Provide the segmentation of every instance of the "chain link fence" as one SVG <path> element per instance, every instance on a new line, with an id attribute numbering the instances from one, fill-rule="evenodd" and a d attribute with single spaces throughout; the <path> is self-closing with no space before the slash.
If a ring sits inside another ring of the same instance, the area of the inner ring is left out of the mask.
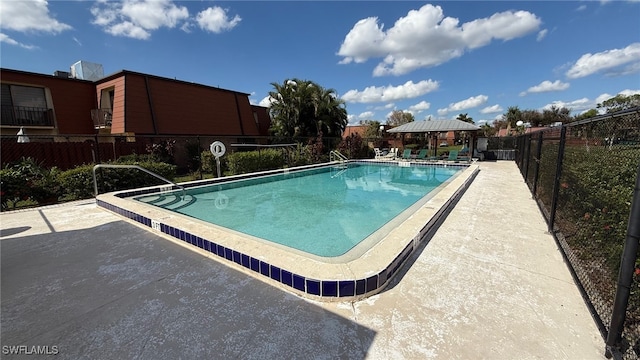
<path id="1" fill-rule="evenodd" d="M 518 137 L 516 160 L 524 178 L 538 203 L 571 268 L 604 338 L 607 338 L 607 356 L 615 356 L 625 359 L 640 359 L 640 260 L 636 233 L 634 240 L 628 242 L 630 223 L 640 222 L 640 218 L 632 218 L 631 211 L 635 185 L 640 166 L 640 108 L 625 111 L 535 132 Z M 616 309 L 617 295 L 621 290 L 628 293 L 627 309 Z M 622 262 L 624 250 L 626 261 Z M 622 315 L 622 321 L 615 320 Z M 620 329 L 613 329 L 611 323 Z M 621 335 L 611 337 L 613 333 Z"/>

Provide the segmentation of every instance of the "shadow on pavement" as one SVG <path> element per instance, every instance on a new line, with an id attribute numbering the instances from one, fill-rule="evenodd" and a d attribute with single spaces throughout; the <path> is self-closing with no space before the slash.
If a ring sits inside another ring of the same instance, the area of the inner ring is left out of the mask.
<path id="1" fill-rule="evenodd" d="M 57 347 L 57 358 L 82 358 L 101 359 L 128 358 L 151 359 L 174 358 L 337 358 L 364 359 L 376 335 L 375 331 L 299 298 L 123 221 L 117 221 L 86 229 L 12 238 L 0 241 L 1 267 L 1 330 L 3 347 L 17 345 Z M 2 231 L 10 232 L 21 230 L 17 228 Z"/>

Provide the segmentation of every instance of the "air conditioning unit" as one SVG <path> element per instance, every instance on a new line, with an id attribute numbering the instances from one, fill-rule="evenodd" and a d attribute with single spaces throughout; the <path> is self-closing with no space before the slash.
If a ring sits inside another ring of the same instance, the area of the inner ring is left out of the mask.
<path id="1" fill-rule="evenodd" d="M 71 77 L 79 79 L 89 80 L 93 81 L 98 80 L 104 77 L 103 67 L 101 64 L 93 63 L 85 61 L 79 61 L 70 66 L 71 73 Z"/>

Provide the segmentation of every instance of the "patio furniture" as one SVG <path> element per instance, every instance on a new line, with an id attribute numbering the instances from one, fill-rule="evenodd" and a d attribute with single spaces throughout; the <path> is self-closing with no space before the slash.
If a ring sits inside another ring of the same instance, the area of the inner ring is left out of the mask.
<path id="1" fill-rule="evenodd" d="M 405 149 L 402 156 L 402 159 L 410 160 L 411 158 L 411 149 Z"/>
<path id="2" fill-rule="evenodd" d="M 428 151 L 428 149 L 421 149 L 418 154 L 416 158 L 418 160 L 427 160 L 426 158 Z"/>
<path id="3" fill-rule="evenodd" d="M 458 150 L 450 150 L 448 157 L 446 160 L 446 161 L 450 161 L 457 162 L 458 160 Z"/>

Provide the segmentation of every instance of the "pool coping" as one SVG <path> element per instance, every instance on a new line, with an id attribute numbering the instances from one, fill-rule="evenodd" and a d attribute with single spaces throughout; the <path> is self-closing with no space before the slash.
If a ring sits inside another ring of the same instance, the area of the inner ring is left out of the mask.
<path id="1" fill-rule="evenodd" d="M 265 242 L 256 241 L 250 237 L 205 223 L 199 220 L 150 205 L 133 201 L 128 197 L 173 190 L 176 186 L 161 186 L 102 194 L 96 197 L 96 205 L 122 216 L 136 224 L 178 244 L 247 273 L 270 284 L 310 299 L 322 301 L 350 301 L 362 299 L 382 291 L 410 256 L 426 238 L 429 231 L 447 212 L 454 205 L 471 183 L 480 169 L 476 164 L 459 164 L 394 161 L 399 166 L 421 166 L 428 165 L 465 167 L 462 171 L 405 220 L 358 258 L 344 263 L 330 263 L 302 255 Z M 332 165 L 337 163 L 326 163 L 287 169 L 283 169 L 216 179 L 211 179 L 181 184 L 186 187 L 199 186 L 227 181 Z M 351 162 L 370 162 L 389 163 L 389 161 L 360 160 Z"/>

